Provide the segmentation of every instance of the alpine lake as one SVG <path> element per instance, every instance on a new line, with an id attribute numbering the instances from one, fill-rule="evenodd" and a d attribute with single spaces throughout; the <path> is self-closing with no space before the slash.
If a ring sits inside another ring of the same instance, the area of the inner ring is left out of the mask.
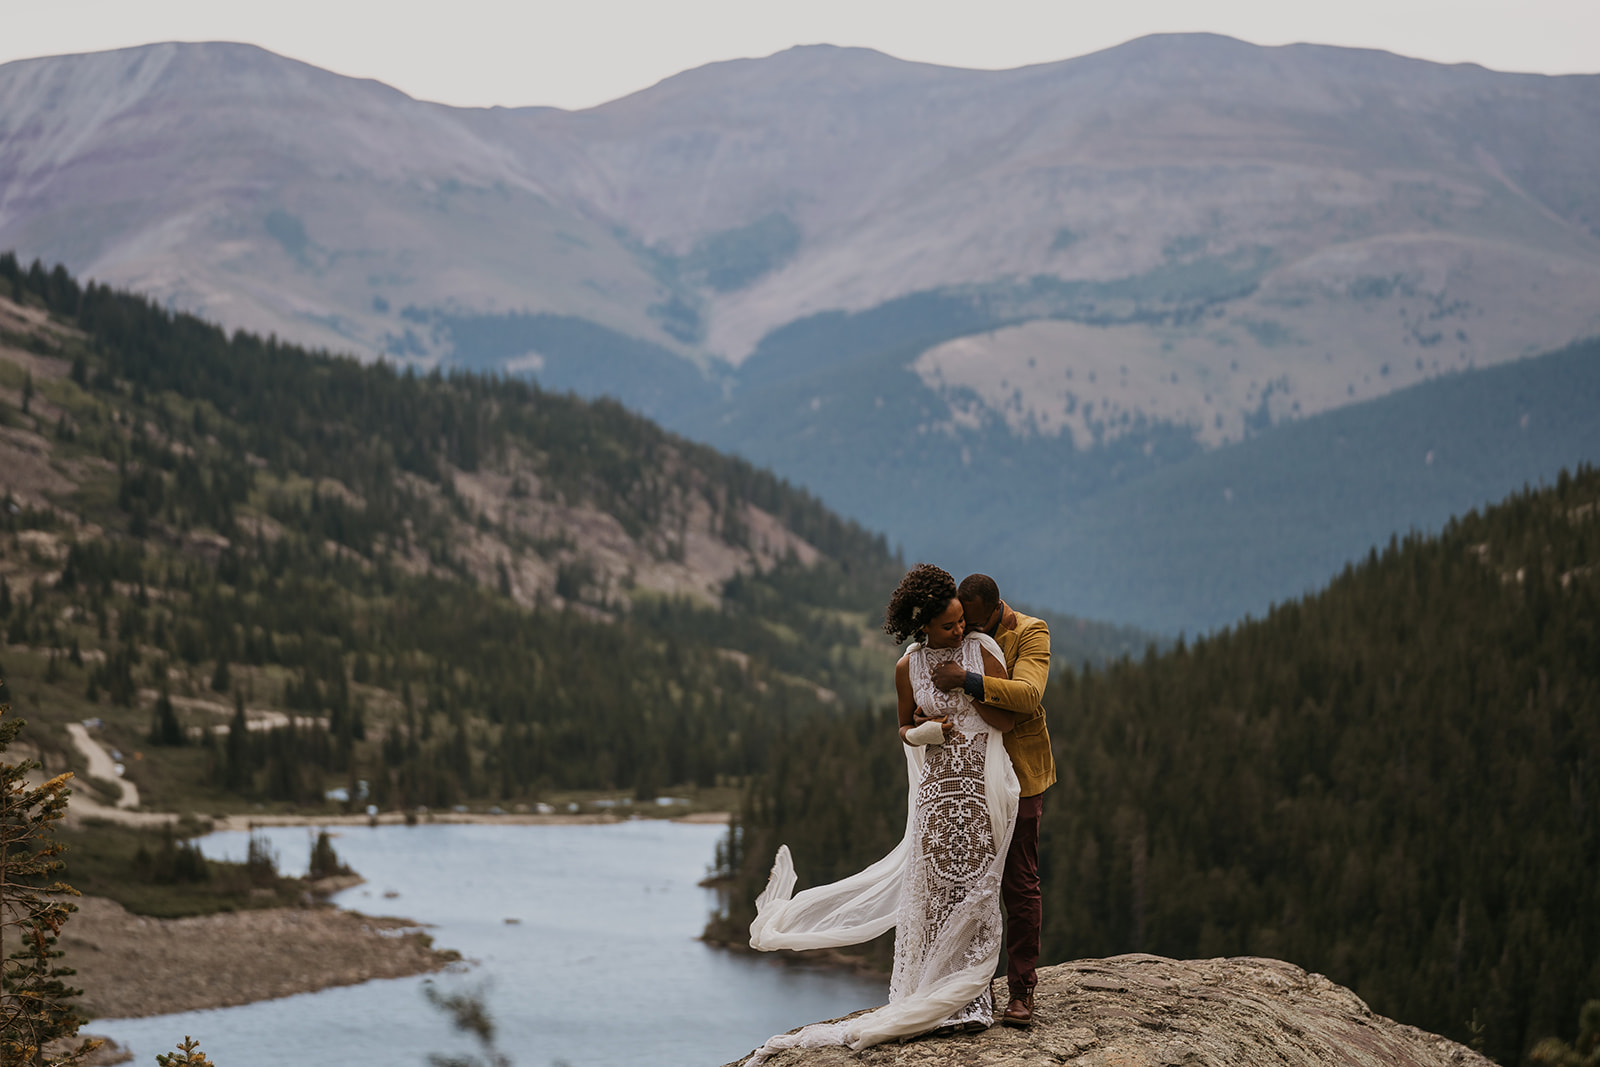
<path id="1" fill-rule="evenodd" d="M 113 1038 L 146 1064 L 191 1034 L 219 1067 L 267 1067 L 314 1061 L 360 1067 L 426 1065 L 431 1056 L 462 1058 L 482 1051 L 423 995 L 426 980 L 445 993 L 476 992 L 492 1013 L 498 1047 L 518 1067 L 712 1067 L 739 1058 L 775 1033 L 885 1001 L 887 981 L 712 947 L 697 939 L 716 902 L 715 892 L 699 886 L 724 827 L 637 819 L 603 825 L 390 825 L 340 828 L 333 842 L 338 853 L 366 882 L 333 898 L 334 904 L 366 914 L 400 916 L 426 924 L 437 946 L 461 951 L 466 962 L 436 975 L 375 981 L 230 1008 L 144 1018 L 95 1020 L 86 1030 Z M 303 874 L 316 828 L 283 827 L 255 831 L 269 840 L 284 874 Z M 200 840 L 208 858 L 241 860 L 247 851 L 247 833 L 215 833 Z"/>

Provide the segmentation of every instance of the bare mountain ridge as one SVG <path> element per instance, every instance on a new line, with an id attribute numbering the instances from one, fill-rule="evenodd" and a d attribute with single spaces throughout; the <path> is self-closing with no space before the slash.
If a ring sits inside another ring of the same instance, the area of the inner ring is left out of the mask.
<path id="1" fill-rule="evenodd" d="M 1262 48 L 1211 35 L 1156 36 L 1074 60 L 1000 72 L 947 69 L 823 45 L 699 68 L 595 109 L 450 109 L 241 45 L 166 45 L 0 66 L 0 244 L 151 294 L 224 323 L 343 350 L 536 374 L 544 386 L 615 395 L 674 429 L 767 464 L 919 553 L 965 563 L 981 527 L 940 521 L 934 500 L 905 473 L 942 454 L 984 474 L 1003 498 L 1035 502 L 1023 520 L 1040 529 L 1093 508 L 1100 495 L 1277 426 L 1600 335 L 1600 76 L 1524 76 L 1315 45 Z M 1123 583 L 1095 612 L 1158 626 L 1205 625 L 1266 604 L 1223 595 L 1203 618 L 1128 611 Z M 1267 578 L 1281 597 L 1328 576 L 1322 561 Z M 1465 506 L 1503 494 L 1501 482 L 1466 473 Z M 1386 529 L 1438 521 L 1414 508 L 1385 516 Z M 1280 472 L 1279 481 L 1318 482 L 1330 469 Z M 1007 581 L 1054 565 L 1030 555 Z M 1322 551 L 1364 553 L 1366 533 Z M 1078 545 L 1061 551 L 1115 554 L 1116 545 Z M 1543 461 L 1518 478 L 1554 475 Z"/>
<path id="2" fill-rule="evenodd" d="M 859 311 L 911 293 L 1041 278 L 1109 283 L 1172 265 L 1256 254 L 1258 279 L 1279 300 L 1307 304 L 1306 288 L 1399 277 L 1450 304 L 1450 273 L 1463 255 L 1482 275 L 1553 262 L 1563 275 L 1556 291 L 1519 317 L 1545 321 L 1496 333 L 1477 362 L 1549 347 L 1597 327 L 1572 291 L 1591 296 L 1600 277 L 1600 194 L 1587 178 L 1600 160 L 1600 79 L 1500 74 L 1365 51 L 1305 46 L 1268 49 L 1203 34 L 1147 38 L 1081 59 L 993 73 L 910 63 L 862 49 L 800 48 L 691 70 L 626 98 L 580 113 L 549 109 L 449 109 L 240 45 L 170 45 L 21 62 L 0 69 L 0 242 L 150 292 L 232 324 L 367 353 L 448 356 L 451 338 L 408 327 L 393 314 L 408 306 L 469 312 L 545 312 L 580 317 L 701 361 L 709 355 L 739 364 L 778 326 L 830 310 Z M 730 280 L 706 285 L 705 272 L 670 270 L 697 247 L 780 218 L 792 240 Z M 1086 316 L 1046 297 L 1010 317 Z M 1396 326 L 1379 339 L 1404 348 L 1406 331 Z M 1294 318 L 1264 336 L 1296 336 Z"/>
<path id="3" fill-rule="evenodd" d="M 345 78 L 247 45 L 167 45 L 8 64 L 0 76 L 0 243 L 53 258 L 113 283 L 130 285 L 230 325 L 373 356 L 387 348 L 396 321 L 375 309 L 382 292 L 435 305 L 469 301 L 479 309 L 525 308 L 533 292 L 541 303 L 598 319 L 625 316 L 628 308 L 649 303 L 655 285 L 601 227 L 556 208 L 503 147 L 478 138 L 452 109 L 417 102 L 379 83 Z M 603 277 L 611 289 L 604 299 L 580 282 Z"/>
<path id="4" fill-rule="evenodd" d="M 1003 72 L 959 71 L 902 62 L 859 50 L 811 48 L 689 71 L 640 94 L 575 116 L 540 112 L 527 122 L 541 131 L 578 128 L 603 181 L 585 187 L 581 174 L 554 172 L 546 184 L 575 191 L 585 207 L 620 221 L 646 243 L 685 253 L 705 234 L 748 224 L 770 212 L 788 212 L 804 236 L 794 260 L 739 292 L 714 297 L 708 311 L 707 344 L 737 363 L 775 326 L 818 310 L 859 310 L 911 292 L 1042 274 L 1070 281 L 1136 277 L 1173 260 L 1264 247 L 1285 267 L 1325 247 L 1385 235 L 1439 232 L 1594 261 L 1600 204 L 1585 176 L 1600 152 L 1600 81 L 1497 74 L 1474 67 L 1444 67 L 1385 54 L 1306 46 L 1266 50 L 1220 37 L 1152 37 L 1081 59 Z"/>

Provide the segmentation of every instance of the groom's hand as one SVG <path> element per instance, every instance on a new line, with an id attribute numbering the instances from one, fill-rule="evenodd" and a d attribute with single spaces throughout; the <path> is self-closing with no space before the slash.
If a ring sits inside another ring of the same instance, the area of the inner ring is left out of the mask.
<path id="1" fill-rule="evenodd" d="M 961 664 L 954 662 L 948 662 L 936 666 L 932 671 L 930 677 L 932 684 L 938 689 L 946 692 L 961 688 L 965 681 L 966 671 Z"/>

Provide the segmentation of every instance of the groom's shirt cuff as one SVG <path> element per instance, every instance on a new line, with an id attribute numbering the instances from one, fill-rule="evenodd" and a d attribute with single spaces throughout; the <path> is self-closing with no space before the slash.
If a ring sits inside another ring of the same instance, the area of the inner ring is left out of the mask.
<path id="1" fill-rule="evenodd" d="M 975 702 L 984 702 L 984 676 L 980 673 L 968 670 L 965 674 L 963 689 Z"/>

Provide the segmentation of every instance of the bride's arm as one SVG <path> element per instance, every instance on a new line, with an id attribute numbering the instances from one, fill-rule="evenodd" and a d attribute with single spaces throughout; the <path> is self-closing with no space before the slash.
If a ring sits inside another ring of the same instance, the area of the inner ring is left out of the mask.
<path id="1" fill-rule="evenodd" d="M 933 721 L 919 715 L 912 689 L 909 673 L 910 654 L 906 654 L 897 664 L 895 674 L 899 728 L 899 734 L 903 743 L 912 744 L 906 740 L 906 735 L 909 730 L 928 721 Z M 943 720 L 942 727 L 946 740 L 953 730 L 953 723 Z"/>
<path id="2" fill-rule="evenodd" d="M 897 710 L 899 726 L 899 737 L 905 743 L 905 734 L 914 724 L 913 720 L 916 708 L 909 676 L 909 653 L 898 661 L 895 671 L 895 681 L 897 696 Z"/>
<path id="3" fill-rule="evenodd" d="M 1013 712 L 980 702 L 974 702 L 974 707 L 987 724 L 1004 733 L 1010 731 L 1016 723 L 1017 715 Z M 1005 679 L 1007 675 L 1004 664 L 995 658 L 985 647 L 981 649 L 985 676 Z"/>

